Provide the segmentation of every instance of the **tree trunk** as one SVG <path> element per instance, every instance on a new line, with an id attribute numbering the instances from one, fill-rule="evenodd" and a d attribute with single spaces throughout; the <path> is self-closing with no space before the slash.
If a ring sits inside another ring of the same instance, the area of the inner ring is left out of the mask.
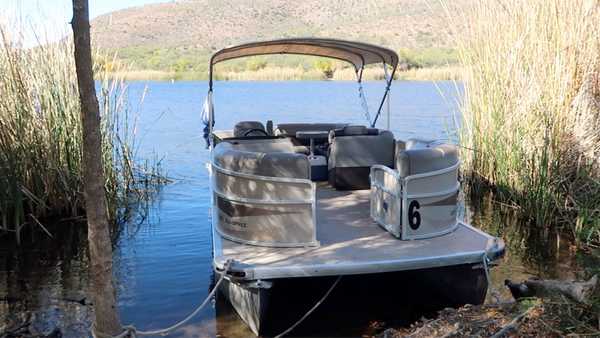
<path id="1" fill-rule="evenodd" d="M 74 35 L 74 52 L 81 108 L 81 113 L 83 140 L 83 151 L 82 155 L 85 203 L 88 227 L 88 240 L 90 260 L 90 277 L 95 317 L 93 331 L 96 336 L 103 334 L 114 335 L 120 333 L 121 327 L 116 307 L 116 298 L 112 281 L 112 250 L 110 238 L 106 199 L 105 184 L 101 151 L 101 145 L 102 137 L 100 129 L 100 119 L 99 108 L 93 76 L 90 35 L 88 0 L 72 0 L 73 12 L 72 27 Z"/>

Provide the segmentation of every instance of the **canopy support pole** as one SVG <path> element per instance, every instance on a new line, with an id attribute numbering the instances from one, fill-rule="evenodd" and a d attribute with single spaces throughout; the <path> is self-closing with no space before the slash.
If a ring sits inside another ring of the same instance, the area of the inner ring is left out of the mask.
<path id="1" fill-rule="evenodd" d="M 206 142 L 206 149 L 213 149 L 213 139 L 212 134 L 213 136 L 214 118 L 214 110 L 212 96 L 213 92 L 210 83 L 209 85 L 209 89 L 203 105 L 201 116 L 202 121 L 204 125 L 203 131 L 203 135 Z"/>
<path id="2" fill-rule="evenodd" d="M 214 120 L 214 108 L 212 96 L 213 92 L 213 69 L 214 65 L 213 62 L 214 54 L 209 61 L 209 87 L 208 91 L 207 96 L 204 103 L 202 113 L 202 120 L 205 126 L 204 131 L 204 136 L 206 143 L 206 148 L 212 150 L 213 146 L 213 129 L 215 121 Z"/>
<path id="3" fill-rule="evenodd" d="M 391 115 L 390 102 L 391 94 L 388 94 L 386 100 L 387 120 L 387 124 L 386 129 L 389 131 L 391 127 Z M 390 83 L 391 83 L 389 75 L 386 64 L 384 62 L 383 67 L 386 81 L 390 81 Z M 388 89 L 389 92 L 392 89 Z"/>
<path id="4" fill-rule="evenodd" d="M 214 118 L 214 108 L 212 96 L 213 92 L 211 87 L 208 93 L 210 109 L 209 114 L 209 149 L 213 150 L 212 149 L 214 146 L 213 138 Z"/>
<path id="5" fill-rule="evenodd" d="M 386 103 L 387 101 L 387 128 L 385 129 L 390 130 L 391 128 L 391 118 L 390 99 L 391 95 L 388 95 L 387 98 Z"/>
<path id="6" fill-rule="evenodd" d="M 387 80 L 386 83 L 386 88 L 383 97 L 381 101 L 376 115 L 374 120 L 371 125 L 372 128 L 374 128 L 379 117 L 381 113 L 383 106 L 387 99 L 388 99 L 391 85 L 394 75 L 395 75 L 396 67 L 394 67 L 391 74 Z M 384 69 L 388 65 L 384 63 Z M 387 69 L 383 70 L 387 73 Z"/>
<path id="7" fill-rule="evenodd" d="M 212 92 L 213 88 L 213 64 L 212 57 L 209 63 L 209 92 Z"/>

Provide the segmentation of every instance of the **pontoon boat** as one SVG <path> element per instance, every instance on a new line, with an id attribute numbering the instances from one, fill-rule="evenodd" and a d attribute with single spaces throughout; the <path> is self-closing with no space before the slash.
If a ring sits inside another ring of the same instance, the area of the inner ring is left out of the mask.
<path id="1" fill-rule="evenodd" d="M 504 242 L 458 219 L 460 188 L 458 176 L 460 162 L 456 145 L 434 140 L 397 140 L 389 130 L 389 105 L 387 128 L 377 128 L 377 122 L 389 97 L 389 91 L 398 62 L 395 51 L 365 43 L 315 38 L 299 38 L 250 43 L 223 49 L 215 53 L 210 60 L 209 90 L 203 113 L 207 141 L 211 151 L 212 220 L 214 265 L 216 275 L 227 274 L 220 290 L 242 319 L 257 335 L 291 326 L 312 307 L 334 283 L 340 282 L 337 288 L 353 293 L 341 297 L 349 298 L 366 294 L 380 303 L 393 302 L 398 309 L 417 292 L 439 300 L 442 306 L 458 306 L 466 303 L 479 304 L 484 301 L 488 285 L 487 265 L 504 254 Z M 268 54 L 297 54 L 332 58 L 349 63 L 356 70 L 362 107 L 368 111 L 361 84 L 363 71 L 368 65 L 382 64 L 385 72 L 386 89 L 373 119 L 363 126 L 343 123 L 303 123 L 240 121 L 229 130 L 214 130 L 213 87 L 213 67 L 220 62 L 243 57 Z"/>

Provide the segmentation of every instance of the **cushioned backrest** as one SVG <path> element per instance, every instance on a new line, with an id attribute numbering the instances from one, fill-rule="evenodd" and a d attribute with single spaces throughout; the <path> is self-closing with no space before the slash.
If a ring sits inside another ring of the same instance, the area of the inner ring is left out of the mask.
<path id="1" fill-rule="evenodd" d="M 369 175 L 371 166 L 377 164 L 393 167 L 394 161 L 395 141 L 392 133 L 388 131 L 378 131 L 376 135 L 369 135 L 365 127 L 364 132 L 368 134 L 356 135 L 333 136 L 331 141 L 329 159 L 328 158 L 329 180 L 330 184 L 338 189 L 368 189 L 370 186 Z"/>
<path id="2" fill-rule="evenodd" d="M 368 128 L 364 126 L 356 125 L 350 125 L 342 128 L 338 128 L 330 131 L 329 136 L 329 143 L 332 143 L 334 137 L 354 136 L 363 135 L 379 135 L 379 129 L 375 128 Z"/>
<path id="3" fill-rule="evenodd" d="M 350 135 L 338 137 L 338 136 L 333 137 L 330 149 L 329 168 L 338 167 L 369 167 L 374 164 L 380 164 L 392 167 L 394 162 L 395 141 L 392 133 L 388 131 L 379 131 L 378 135 Z"/>
<path id="4" fill-rule="evenodd" d="M 247 151 L 235 148 L 236 146 L 226 142 L 221 142 L 214 148 L 213 153 L 215 163 L 221 168 L 237 172 L 263 176 L 276 177 L 301 178 L 310 179 L 310 164 L 306 155 L 301 154 L 282 152 L 272 152 L 268 153 L 262 152 Z"/>
<path id="5" fill-rule="evenodd" d="M 422 143 L 417 146 L 413 143 L 407 142 L 407 149 L 402 151 L 398 152 L 395 161 L 395 166 L 401 177 L 439 170 L 450 167 L 459 162 L 457 146 L 449 144 L 429 143 L 429 146 Z"/>
<path id="6" fill-rule="evenodd" d="M 267 133 L 255 132 L 250 132 L 247 136 L 246 133 L 252 129 L 256 129 L 265 131 L 265 127 L 261 122 L 257 121 L 243 121 L 237 123 L 234 127 L 234 137 L 255 136 L 263 136 Z"/>
<path id="7" fill-rule="evenodd" d="M 345 136 L 350 136 L 367 135 L 367 129 L 365 126 L 357 125 L 352 125 L 348 126 L 345 126 L 342 130 L 342 135 Z"/>
<path id="8" fill-rule="evenodd" d="M 227 141 L 235 147 L 233 148 L 244 151 L 261 152 L 267 153 L 276 152 L 286 152 L 291 153 L 295 152 L 295 146 L 290 139 L 286 138 L 276 138 L 274 139 L 240 139 L 231 141 Z"/>
<path id="9" fill-rule="evenodd" d="M 435 146 L 445 144 L 444 142 L 437 140 L 411 138 L 406 141 L 405 148 L 408 149 L 430 148 L 434 147 Z"/>
<path id="10" fill-rule="evenodd" d="M 275 135 L 287 136 L 294 137 L 298 131 L 329 131 L 335 129 L 344 127 L 347 124 L 329 123 L 288 123 L 284 124 L 278 124 L 275 131 Z"/>

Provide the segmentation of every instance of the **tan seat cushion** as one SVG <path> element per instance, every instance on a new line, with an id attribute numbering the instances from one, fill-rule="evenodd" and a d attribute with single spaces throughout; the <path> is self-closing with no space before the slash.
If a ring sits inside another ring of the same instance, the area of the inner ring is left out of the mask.
<path id="1" fill-rule="evenodd" d="M 213 154 L 215 163 L 221 168 L 237 172 L 262 176 L 275 177 L 299 178 L 310 179 L 310 164 L 306 155 L 289 152 L 276 151 L 274 152 L 268 152 L 250 151 L 223 141 L 215 147 Z"/>
<path id="2" fill-rule="evenodd" d="M 459 161 L 458 150 L 455 145 L 434 142 L 426 143 L 420 143 L 417 145 L 409 140 L 406 144 L 408 149 L 396 151 L 395 167 L 401 177 L 439 170 L 453 166 Z M 409 144 L 412 147 L 408 148 Z"/>

